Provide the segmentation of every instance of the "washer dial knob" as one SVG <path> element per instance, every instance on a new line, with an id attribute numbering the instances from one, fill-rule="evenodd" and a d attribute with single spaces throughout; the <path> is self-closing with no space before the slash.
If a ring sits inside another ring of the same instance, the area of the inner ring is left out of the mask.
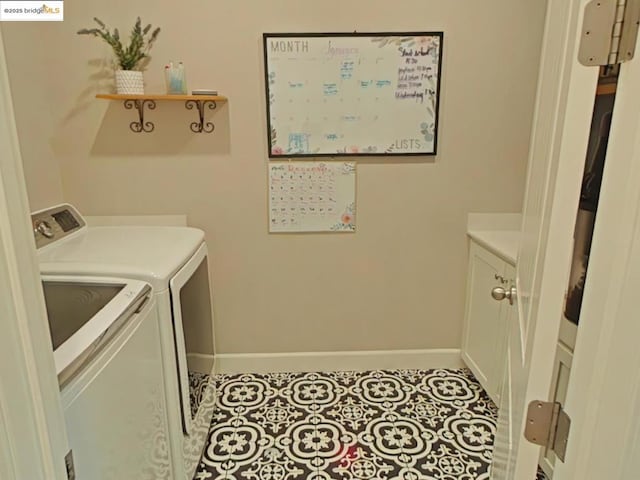
<path id="1" fill-rule="evenodd" d="M 35 227 L 35 231 L 41 233 L 44 237 L 49 238 L 49 239 L 54 237 L 54 233 L 52 229 L 50 224 L 46 221 L 42 220 L 36 222 Z"/>

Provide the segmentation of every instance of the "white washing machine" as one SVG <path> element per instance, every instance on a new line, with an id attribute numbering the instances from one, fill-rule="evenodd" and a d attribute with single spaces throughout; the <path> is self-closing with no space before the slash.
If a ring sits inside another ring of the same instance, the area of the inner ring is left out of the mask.
<path id="1" fill-rule="evenodd" d="M 208 374 L 212 372 L 214 353 L 213 318 L 209 282 L 207 248 L 202 230 L 186 227 L 117 226 L 109 227 L 89 227 L 76 209 L 72 205 L 65 204 L 32 213 L 32 218 L 41 273 L 45 275 L 98 276 L 115 276 L 147 281 L 152 287 L 159 317 L 171 457 L 175 480 L 191 480 L 201 455 L 213 412 L 214 400 L 213 382 L 198 390 L 203 393 L 199 398 L 191 398 L 189 386 L 189 372 Z"/>
<path id="2" fill-rule="evenodd" d="M 166 413 L 158 315 L 150 286 L 144 282 L 128 279 L 60 276 L 43 276 L 43 286 L 66 427 L 72 454 L 67 460 L 68 468 L 76 474 L 74 478 L 113 479 L 131 478 L 153 480 L 169 480 L 172 474 L 168 445 L 168 429 Z"/>

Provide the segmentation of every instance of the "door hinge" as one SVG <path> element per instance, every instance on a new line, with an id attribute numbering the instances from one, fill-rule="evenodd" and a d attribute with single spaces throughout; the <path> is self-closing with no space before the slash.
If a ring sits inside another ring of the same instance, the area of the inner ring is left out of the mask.
<path id="1" fill-rule="evenodd" d="M 588 66 L 599 66 L 614 65 L 632 59 L 635 53 L 636 41 L 640 24 L 640 0 L 592 0 L 585 8 L 581 39 L 578 54 L 578 59 L 581 64 Z"/>
<path id="2" fill-rule="evenodd" d="M 550 402 L 534 401 L 529 404 L 524 435 L 526 439 L 535 444 L 547 447 L 554 451 L 557 457 L 564 462 L 566 451 L 571 421 L 559 402 Z"/>
<path id="3" fill-rule="evenodd" d="M 68 480 L 75 480 L 76 478 L 75 467 L 74 468 L 73 454 L 71 449 L 66 455 L 65 458 L 65 463 L 67 474 L 67 476 Z"/>

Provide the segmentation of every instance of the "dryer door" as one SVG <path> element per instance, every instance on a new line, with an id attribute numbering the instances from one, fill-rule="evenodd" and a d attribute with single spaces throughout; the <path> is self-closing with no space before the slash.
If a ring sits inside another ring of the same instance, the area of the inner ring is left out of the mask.
<path id="1" fill-rule="evenodd" d="M 170 281 L 171 303 L 179 382 L 183 423 L 183 427 L 186 434 L 191 434 L 191 424 L 197 413 L 197 405 L 193 404 L 190 398 L 189 381 L 189 369 L 208 374 L 211 373 L 213 365 L 213 321 L 207 259 L 207 249 L 206 244 L 202 244 L 198 250 Z"/>

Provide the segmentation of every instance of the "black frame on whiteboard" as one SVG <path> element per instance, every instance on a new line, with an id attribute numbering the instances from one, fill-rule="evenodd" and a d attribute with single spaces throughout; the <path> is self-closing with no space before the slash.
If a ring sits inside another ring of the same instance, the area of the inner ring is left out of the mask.
<path id="1" fill-rule="evenodd" d="M 444 32 L 440 31 L 413 31 L 411 32 L 345 32 L 323 33 L 263 33 L 264 76 L 265 86 L 268 153 L 269 159 L 307 158 L 319 157 L 365 157 L 412 156 L 437 156 L 437 150 L 439 122 L 440 91 L 442 67 Z M 384 36 L 394 37 L 417 36 L 434 36 L 439 37 L 438 68 L 436 83 L 434 118 L 434 138 L 432 151 L 424 152 L 398 152 L 346 153 L 316 153 L 294 154 L 272 154 L 270 98 L 269 83 L 269 61 L 267 45 L 267 39 L 271 38 L 340 37 L 386 37 Z"/>

